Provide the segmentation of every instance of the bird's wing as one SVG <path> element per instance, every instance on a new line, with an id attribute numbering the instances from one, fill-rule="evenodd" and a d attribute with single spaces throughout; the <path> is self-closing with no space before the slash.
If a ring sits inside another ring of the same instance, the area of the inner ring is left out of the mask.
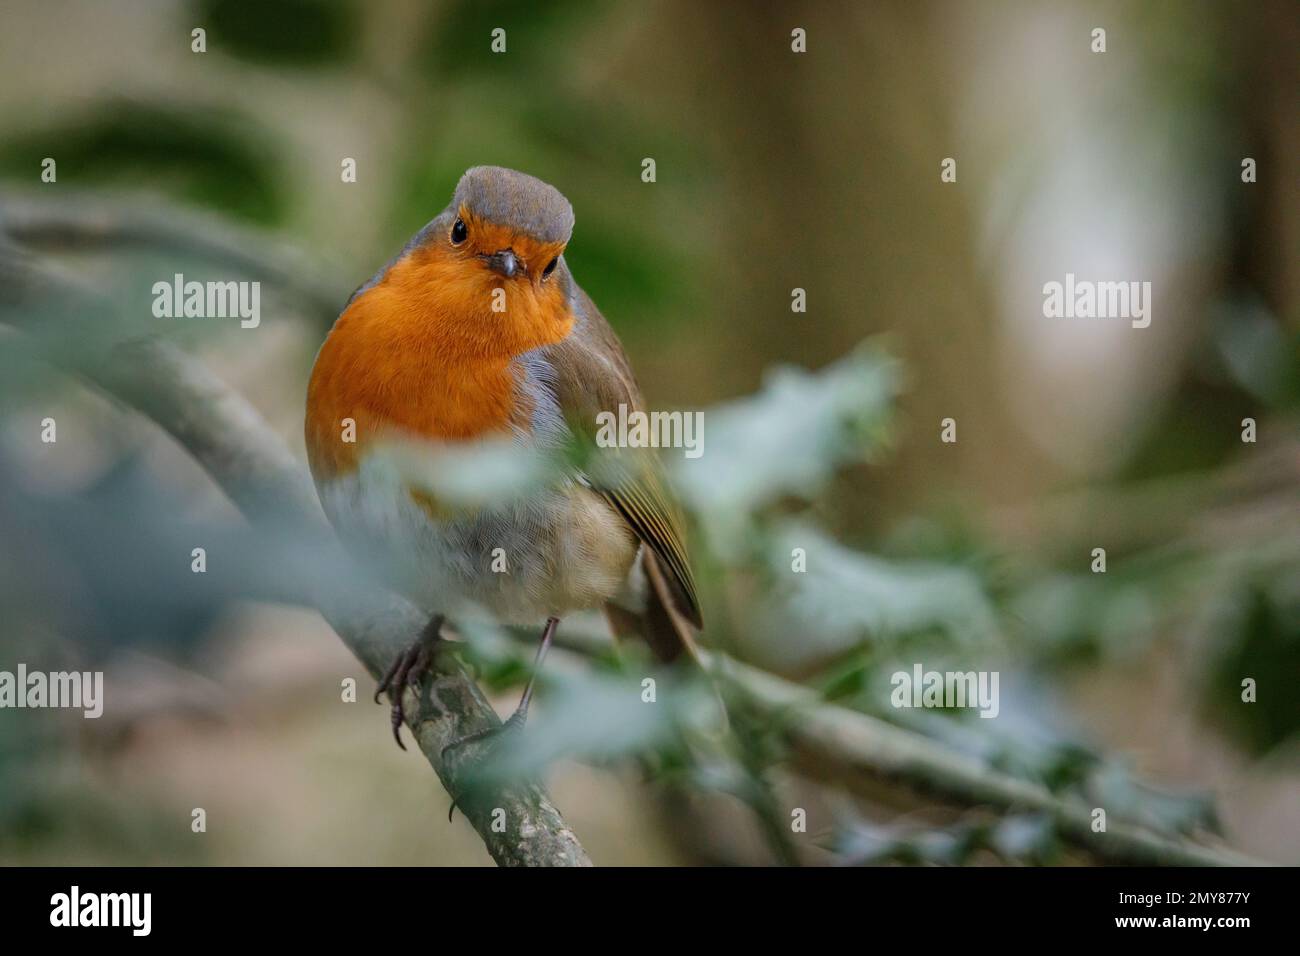
<path id="1" fill-rule="evenodd" d="M 596 417 L 601 411 L 617 414 L 620 403 L 630 410 L 644 410 L 644 403 L 618 338 L 582 290 L 577 290 L 577 318 L 573 332 L 564 341 L 541 350 L 553 373 L 552 385 L 562 412 L 572 428 L 590 437 L 597 428 Z M 619 456 L 619 468 L 589 476 L 593 487 L 622 515 L 641 541 L 653 551 L 669 582 L 675 609 L 696 627 L 702 627 L 698 596 L 684 541 L 682 516 L 654 456 L 648 453 Z"/>

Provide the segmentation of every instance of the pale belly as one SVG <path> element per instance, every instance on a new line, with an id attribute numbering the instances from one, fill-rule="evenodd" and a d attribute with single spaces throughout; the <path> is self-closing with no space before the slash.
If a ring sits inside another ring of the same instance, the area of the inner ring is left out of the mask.
<path id="1" fill-rule="evenodd" d="M 415 501 L 405 486 L 362 471 L 322 482 L 318 487 L 323 508 L 342 539 L 357 558 L 381 580 L 430 611 L 453 615 L 476 608 L 486 610 L 504 624 L 532 624 L 576 610 L 599 607 L 609 600 L 627 599 L 629 574 L 641 545 L 628 526 L 600 495 L 572 481 L 517 504 L 471 515 L 435 516 Z"/>

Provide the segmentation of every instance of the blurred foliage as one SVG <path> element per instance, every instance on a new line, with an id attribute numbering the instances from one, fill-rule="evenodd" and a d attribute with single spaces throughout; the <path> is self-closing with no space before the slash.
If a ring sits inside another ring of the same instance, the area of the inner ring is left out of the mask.
<path id="1" fill-rule="evenodd" d="M 1231 604 L 1219 612 L 1224 619 L 1217 624 L 1224 632 L 1237 638 L 1220 646 L 1207 675 L 1201 698 L 1214 720 L 1226 726 L 1254 752 L 1265 752 L 1291 739 L 1300 729 L 1300 693 L 1296 693 L 1296 680 L 1300 675 L 1300 587 L 1292 587 L 1289 591 L 1249 585 L 1236 594 Z M 1257 700 L 1252 706 L 1240 706 L 1246 678 L 1255 681 Z"/>
<path id="2" fill-rule="evenodd" d="M 267 226 L 281 222 L 285 211 L 285 196 L 279 180 L 277 153 L 270 145 L 268 134 L 246 115 L 227 109 L 109 99 L 78 117 L 52 122 L 42 129 L 12 134 L 0 149 L 0 174 L 29 182 L 44 158 L 55 154 L 60 182 L 88 185 L 162 189 L 180 198 Z"/>
<path id="3" fill-rule="evenodd" d="M 978 862 L 981 851 L 993 852 L 1005 860 L 1033 864 L 1051 864 L 1059 861 L 1061 847 L 1050 818 L 1042 815 L 1014 814 L 990 821 L 959 822 L 943 827 L 881 825 L 859 820 L 839 827 L 829 844 L 847 865 L 879 865 L 887 863 L 961 865 Z"/>
<path id="4" fill-rule="evenodd" d="M 1300 409 L 1300 330 L 1289 330 L 1259 302 L 1253 300 L 1222 307 L 1217 311 L 1215 328 L 1216 374 L 1225 384 L 1236 388 L 1272 410 L 1283 411 Z"/>
<path id="5" fill-rule="evenodd" d="M 207 30 L 209 49 L 218 48 L 250 61 L 265 64 L 278 69 L 322 66 L 346 60 L 356 51 L 363 6 L 352 0 L 261 0 L 251 4 L 242 0 L 199 0 L 194 21 Z"/>
<path id="6" fill-rule="evenodd" d="M 488 81 L 497 86 L 531 82 L 538 77 L 551 76 L 550 89 L 563 84 L 564 61 L 555 54 L 612 6 L 607 0 L 560 0 L 542 5 L 523 0 L 498 0 L 488 3 L 471 0 L 457 0 L 443 5 L 435 17 L 430 17 L 417 60 L 434 82 Z M 494 52 L 487 42 L 466 42 L 466 37 L 481 40 L 492 36 L 496 28 L 505 29 L 509 56 L 503 57 Z"/>
<path id="7" fill-rule="evenodd" d="M 754 606 L 754 627 L 769 646 L 778 646 L 782 634 L 808 635 L 802 646 L 809 654 L 835 656 L 870 643 L 878 646 L 910 636 L 936 634 L 955 644 L 991 645 L 996 639 L 998 628 L 992 605 L 979 578 L 965 568 L 921 562 L 892 562 L 844 548 L 814 528 L 795 521 L 773 526 L 762 594 Z M 792 556 L 799 550 L 810 556 L 808 570 L 791 575 Z"/>
<path id="8" fill-rule="evenodd" d="M 885 442 L 890 404 L 899 387 L 898 366 L 878 348 L 863 347 L 815 374 L 786 366 L 771 370 L 760 393 L 708 411 L 705 454 L 675 462 L 676 483 L 687 503 L 706 526 L 713 545 L 728 556 L 747 543 L 746 533 L 758 511 L 785 498 L 807 502 L 818 496 L 838 467 L 870 460 Z"/>

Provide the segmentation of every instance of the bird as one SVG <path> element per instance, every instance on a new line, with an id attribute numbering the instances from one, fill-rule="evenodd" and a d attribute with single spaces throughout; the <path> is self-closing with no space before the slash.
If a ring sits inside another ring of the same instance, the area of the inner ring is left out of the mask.
<path id="1" fill-rule="evenodd" d="M 351 553 L 380 567 L 383 580 L 429 614 L 424 630 L 391 662 L 374 695 L 389 694 L 393 735 L 400 747 L 404 687 L 418 688 L 433 661 L 449 613 L 467 604 L 486 610 L 503 624 L 542 627 L 536 654 L 518 705 L 500 729 L 523 728 L 542 663 L 563 617 L 579 610 L 602 609 L 615 635 L 639 634 L 662 662 L 698 661 L 697 641 L 703 621 L 679 505 L 654 457 L 624 454 L 611 467 L 567 466 L 557 478 L 514 502 L 475 510 L 448 508 L 427 490 L 366 463 L 386 443 L 400 440 L 433 450 L 464 448 L 492 438 L 532 451 L 554 450 L 593 432 L 600 413 L 646 408 L 620 339 L 572 275 L 564 255 L 576 224 L 572 205 L 557 188 L 531 175 L 497 166 L 476 166 L 461 176 L 449 204 L 350 297 L 317 353 L 308 386 L 304 431 L 309 466 L 324 512 Z M 619 454 L 593 447 L 592 454 Z"/>

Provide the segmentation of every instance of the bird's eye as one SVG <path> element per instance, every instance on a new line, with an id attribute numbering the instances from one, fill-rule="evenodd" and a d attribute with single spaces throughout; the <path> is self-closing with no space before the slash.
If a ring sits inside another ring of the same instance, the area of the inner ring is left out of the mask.
<path id="1" fill-rule="evenodd" d="M 451 233 L 451 242 L 457 245 L 465 241 L 467 237 L 467 228 L 463 220 L 458 218 L 454 224 Z"/>
<path id="2" fill-rule="evenodd" d="M 551 259 L 543 271 L 543 278 L 548 277 L 552 274 L 556 267 L 558 262 L 558 257 Z"/>

